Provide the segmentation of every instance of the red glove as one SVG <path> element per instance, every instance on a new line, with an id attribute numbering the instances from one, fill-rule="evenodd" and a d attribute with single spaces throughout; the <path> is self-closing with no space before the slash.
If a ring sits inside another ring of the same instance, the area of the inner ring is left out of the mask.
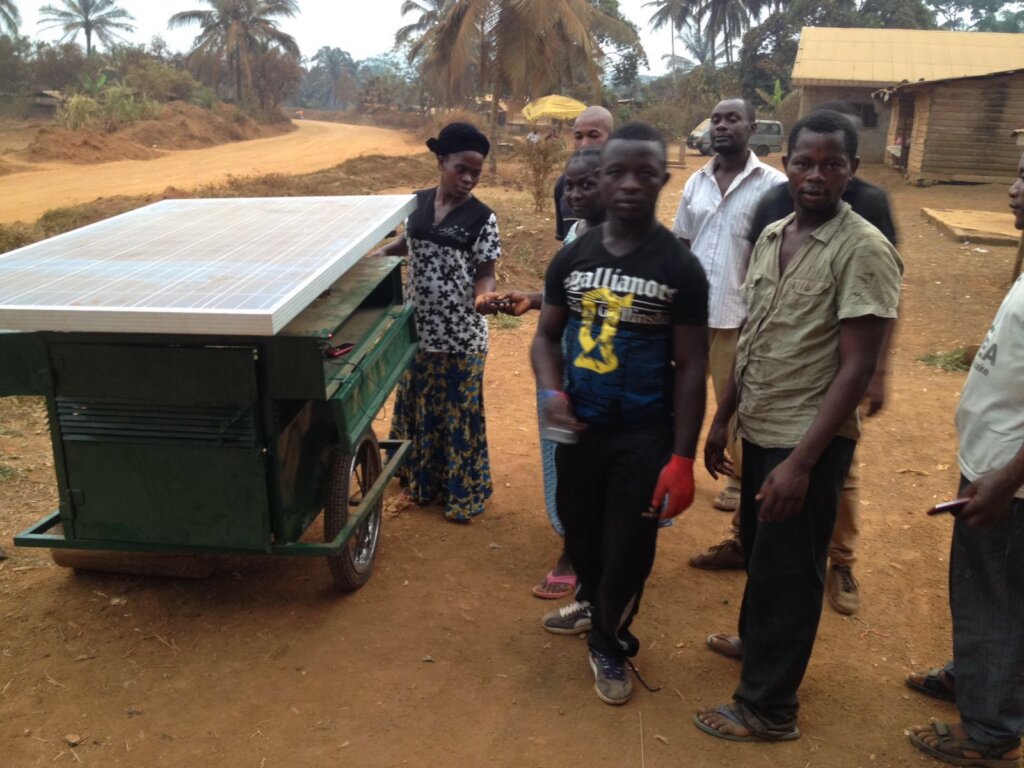
<path id="1" fill-rule="evenodd" d="M 687 509 L 693 502 L 695 491 L 695 484 L 693 467 L 694 459 L 673 454 L 670 460 L 661 470 L 651 503 L 651 511 L 655 512 L 665 503 L 660 513 L 660 520 L 671 519 Z"/>

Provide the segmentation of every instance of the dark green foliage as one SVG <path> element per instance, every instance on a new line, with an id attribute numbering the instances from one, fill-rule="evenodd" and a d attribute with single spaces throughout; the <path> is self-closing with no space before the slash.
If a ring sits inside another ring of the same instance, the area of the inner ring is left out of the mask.
<path id="1" fill-rule="evenodd" d="M 918 358 L 919 361 L 931 366 L 937 367 L 944 371 L 955 372 L 968 372 L 977 348 L 959 347 L 949 351 L 926 354 Z"/>

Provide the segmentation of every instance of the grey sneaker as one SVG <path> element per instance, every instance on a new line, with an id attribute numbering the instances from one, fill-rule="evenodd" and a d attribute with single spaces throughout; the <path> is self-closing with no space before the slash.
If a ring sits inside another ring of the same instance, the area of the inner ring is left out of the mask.
<path id="1" fill-rule="evenodd" d="M 614 705 L 625 704 L 630 699 L 632 686 L 624 660 L 617 659 L 595 650 L 590 650 L 589 661 L 595 680 L 595 689 L 599 698 L 606 703 Z"/>
<path id="2" fill-rule="evenodd" d="M 590 631 L 592 627 L 591 606 L 587 601 L 574 601 L 566 605 L 545 614 L 542 620 L 542 625 L 547 631 L 558 634 L 580 634 Z"/>
<path id="3" fill-rule="evenodd" d="M 831 565 L 828 570 L 826 578 L 826 595 L 833 608 L 839 613 L 845 615 L 854 615 L 859 608 L 860 603 L 859 584 L 853 575 L 850 567 L 843 565 Z"/>

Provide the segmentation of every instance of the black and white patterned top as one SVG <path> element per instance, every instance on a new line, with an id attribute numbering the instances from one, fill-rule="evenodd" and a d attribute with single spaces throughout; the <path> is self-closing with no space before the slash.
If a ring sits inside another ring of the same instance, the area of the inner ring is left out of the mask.
<path id="1" fill-rule="evenodd" d="M 487 353 L 487 320 L 474 309 L 474 284 L 477 266 L 500 257 L 500 240 L 494 211 L 473 197 L 450 211 L 439 224 L 434 225 L 436 188 L 416 192 L 417 208 L 406 221 L 406 237 L 409 253 L 407 298 L 414 305 L 421 349 L 428 351 L 481 354 Z"/>

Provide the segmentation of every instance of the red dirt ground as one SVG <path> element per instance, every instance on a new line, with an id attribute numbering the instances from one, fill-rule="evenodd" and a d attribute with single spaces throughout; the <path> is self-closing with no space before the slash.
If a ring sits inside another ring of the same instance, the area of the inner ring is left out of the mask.
<path id="1" fill-rule="evenodd" d="M 825 607 L 817 647 L 801 692 L 803 739 L 779 746 L 734 745 L 699 734 L 690 721 L 695 708 L 727 700 L 737 681 L 738 665 L 705 650 L 705 635 L 734 627 L 743 575 L 696 571 L 685 563 L 691 553 L 723 538 L 728 517 L 709 507 L 717 486 L 701 469 L 696 503 L 659 541 L 659 554 L 634 630 L 644 643 L 637 661 L 648 681 L 665 686 L 655 695 L 639 689 L 627 707 L 610 708 L 595 697 L 582 640 L 545 634 L 537 620 L 551 605 L 531 597 L 530 587 L 550 565 L 559 547 L 543 512 L 532 377 L 526 355 L 534 318 L 512 329 L 494 329 L 486 376 L 487 414 L 496 492 L 485 515 L 467 527 L 449 526 L 436 509 L 400 508 L 389 500 L 374 576 L 362 590 L 345 597 L 332 592 L 323 562 L 298 559 L 235 560 L 209 579 L 197 581 L 71 572 L 54 566 L 45 551 L 12 548 L 12 535 L 56 507 L 56 492 L 45 415 L 36 400 L 0 399 L 0 540 L 11 556 L 0 565 L 0 752 L 4 766 L 68 765 L 381 766 L 765 766 L 845 768 L 931 764 L 906 742 L 905 726 L 956 717 L 953 706 L 913 696 L 901 683 L 907 669 L 944 662 L 951 650 L 946 578 L 950 520 L 925 517 L 924 509 L 954 492 L 957 478 L 952 417 L 964 376 L 926 366 L 916 358 L 980 340 L 1010 282 L 1013 248 L 963 246 L 942 236 L 919 216 L 921 206 L 1004 210 L 1006 191 L 992 187 L 908 188 L 888 169 L 867 167 L 863 175 L 891 192 L 907 268 L 901 326 L 894 345 L 889 408 L 868 423 L 861 447 L 863 534 L 856 571 L 864 593 L 861 613 L 847 619 Z M 554 252 L 550 220 L 533 212 L 527 193 L 515 188 L 509 166 L 477 192 L 500 213 L 507 263 L 519 277 L 537 272 L 528 254 Z M 670 222 L 684 178 L 702 161 L 692 156 L 662 197 L 661 219 Z"/>

